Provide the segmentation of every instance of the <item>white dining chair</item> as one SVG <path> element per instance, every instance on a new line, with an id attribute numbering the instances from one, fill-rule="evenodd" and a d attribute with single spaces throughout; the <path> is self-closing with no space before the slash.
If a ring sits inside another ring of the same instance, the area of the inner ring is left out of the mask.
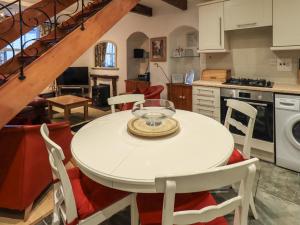
<path id="1" fill-rule="evenodd" d="M 242 162 L 226 166 L 213 168 L 203 172 L 192 175 L 157 177 L 155 180 L 156 193 L 164 193 L 163 199 L 157 194 L 146 195 L 144 194 L 138 194 L 137 199 L 139 213 L 140 215 L 141 225 L 148 225 L 158 222 L 153 220 L 154 217 L 161 217 L 160 225 L 172 225 L 174 224 L 183 225 L 199 223 L 208 223 L 212 225 L 229 225 L 224 216 L 235 211 L 234 222 L 235 225 L 248 225 L 248 216 L 250 196 L 251 191 L 255 176 L 258 159 L 254 158 Z M 240 183 L 239 191 L 237 195 L 219 204 L 215 200 L 213 196 L 207 191 L 233 184 Z M 183 202 L 179 199 L 184 197 L 191 193 L 190 201 Z M 154 204 L 156 204 L 158 209 L 163 213 L 157 213 Z M 154 199 L 159 199 L 159 201 L 153 204 Z M 155 214 L 150 213 L 155 212 Z"/>
<path id="2" fill-rule="evenodd" d="M 52 170 L 54 182 L 54 207 L 52 225 L 59 225 L 62 219 L 64 224 L 73 225 L 77 224 L 96 225 L 101 223 L 128 206 L 131 206 L 131 221 L 133 225 L 138 225 L 138 217 L 136 205 L 136 195 L 112 189 L 96 183 L 82 174 L 78 168 L 74 168 L 70 170 L 66 171 L 63 162 L 65 157 L 61 148 L 49 138 L 49 131 L 47 125 L 43 124 L 40 129 L 41 134 L 44 140 L 49 156 L 50 165 Z"/>
<path id="3" fill-rule="evenodd" d="M 133 103 L 141 101 L 145 100 L 144 99 L 144 95 L 142 94 L 124 94 L 126 95 L 121 95 L 112 97 L 108 99 L 108 103 L 111 107 L 112 114 L 113 113 L 115 113 L 115 105 L 129 103 Z"/>
<path id="4" fill-rule="evenodd" d="M 257 114 L 257 110 L 252 106 L 244 102 L 231 99 L 228 99 L 227 102 L 228 109 L 225 120 L 224 126 L 228 129 L 232 126 L 239 130 L 240 131 L 245 135 L 242 150 L 237 149 L 235 148 L 233 153 L 229 160 L 228 164 L 231 164 L 236 163 L 242 161 L 246 159 L 250 159 L 251 155 L 251 150 L 253 131 Z M 233 110 L 237 111 L 247 116 L 249 119 L 247 126 L 236 120 L 236 119 L 232 118 L 233 112 Z M 251 210 L 255 219 L 258 219 L 258 215 L 255 207 L 254 200 L 252 192 L 251 191 L 251 195 L 250 204 Z"/>

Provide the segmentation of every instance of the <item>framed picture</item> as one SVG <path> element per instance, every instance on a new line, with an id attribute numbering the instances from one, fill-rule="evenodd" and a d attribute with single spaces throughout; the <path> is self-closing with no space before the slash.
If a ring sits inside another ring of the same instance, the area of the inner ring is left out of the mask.
<path id="1" fill-rule="evenodd" d="M 165 37 L 160 37 L 156 38 L 152 38 L 150 41 L 150 60 L 153 62 L 165 62 L 167 58 L 167 50 L 166 52 L 167 46 L 167 38 Z"/>

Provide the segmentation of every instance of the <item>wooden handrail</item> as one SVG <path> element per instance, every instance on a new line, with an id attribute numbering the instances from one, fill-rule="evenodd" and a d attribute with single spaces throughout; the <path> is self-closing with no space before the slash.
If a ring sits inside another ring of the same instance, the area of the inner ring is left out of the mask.
<path id="1" fill-rule="evenodd" d="M 140 0 L 112 0 L 108 5 L 85 22 L 85 29 L 83 32 L 79 27 L 46 52 L 40 57 L 28 66 L 25 69 L 26 79 L 22 81 L 17 78 L 19 77 L 14 77 L 0 88 L 0 129 L 16 115 L 19 111 L 52 82 L 80 57 L 87 49 L 99 40 L 99 38 L 109 30 L 133 8 Z"/>

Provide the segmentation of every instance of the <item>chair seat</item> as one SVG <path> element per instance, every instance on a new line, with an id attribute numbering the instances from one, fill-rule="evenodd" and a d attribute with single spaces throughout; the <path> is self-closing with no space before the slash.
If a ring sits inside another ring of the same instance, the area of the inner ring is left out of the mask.
<path id="1" fill-rule="evenodd" d="M 67 171 L 70 179 L 73 191 L 77 209 L 78 219 L 81 220 L 103 209 L 129 195 L 129 193 L 112 189 L 104 186 L 93 181 L 86 176 L 77 168 L 73 168 Z"/>
<path id="2" fill-rule="evenodd" d="M 228 161 L 227 165 L 231 165 L 232 164 L 241 162 L 246 160 L 242 154 L 238 149 L 234 149 L 234 150 Z"/>
<path id="3" fill-rule="evenodd" d="M 141 225 L 160 225 L 162 220 L 162 211 L 164 194 L 137 194 L 137 203 Z M 199 210 L 205 207 L 212 205 L 216 205 L 216 202 L 213 196 L 208 192 L 202 192 L 200 193 L 176 194 L 175 203 L 175 211 L 192 210 Z M 219 217 L 212 221 L 207 223 L 196 223 L 196 225 L 229 225 L 224 217 Z"/>

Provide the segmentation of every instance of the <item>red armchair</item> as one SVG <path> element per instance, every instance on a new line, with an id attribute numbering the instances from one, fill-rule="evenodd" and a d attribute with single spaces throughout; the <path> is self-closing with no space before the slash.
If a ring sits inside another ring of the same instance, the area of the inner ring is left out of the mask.
<path id="1" fill-rule="evenodd" d="M 160 96 L 163 90 L 164 90 L 164 86 L 160 85 L 155 85 L 157 86 L 152 86 L 147 89 L 146 89 L 144 93 L 141 93 L 145 95 L 145 99 L 158 99 L 162 98 Z"/>
<path id="2" fill-rule="evenodd" d="M 163 90 L 164 90 L 164 86 L 160 85 L 155 85 L 157 86 L 151 86 L 148 88 L 143 89 L 134 91 L 133 94 L 144 94 L 146 100 L 147 99 L 158 99 L 162 98 L 160 96 Z M 132 109 L 133 105 L 133 103 L 125 103 L 127 104 L 123 104 L 121 108 L 121 111 L 129 110 Z"/>
<path id="3" fill-rule="evenodd" d="M 15 126 L 5 126 L 0 132 L 0 208 L 11 209 L 21 211 L 25 210 L 25 217 L 31 209 L 33 202 L 52 181 L 52 175 L 49 163 L 47 151 L 40 133 L 40 125 L 19 125 Z M 66 158 L 65 163 L 69 161 L 71 157 L 70 146 L 72 135 L 69 124 L 66 122 L 49 124 L 50 137 L 64 149 Z"/>

